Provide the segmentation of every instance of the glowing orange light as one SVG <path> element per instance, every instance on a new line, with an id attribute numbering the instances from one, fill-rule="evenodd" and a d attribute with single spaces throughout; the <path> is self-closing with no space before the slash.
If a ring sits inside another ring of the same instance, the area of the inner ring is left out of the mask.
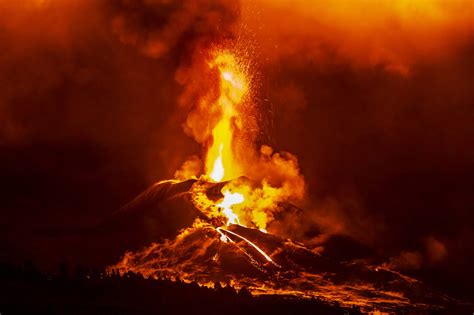
<path id="1" fill-rule="evenodd" d="M 218 122 L 214 127 L 212 131 L 212 143 L 208 150 L 206 158 L 206 173 L 209 178 L 216 182 L 231 179 L 241 175 L 240 167 L 236 161 L 232 150 L 233 146 L 234 130 L 233 121 L 238 117 L 239 113 L 236 107 L 243 99 L 248 89 L 248 84 L 244 73 L 235 57 L 229 53 L 220 53 L 210 64 L 210 68 L 217 68 L 220 73 L 220 80 L 219 85 L 220 94 L 217 103 L 221 114 Z"/>
<path id="2" fill-rule="evenodd" d="M 240 224 L 238 216 L 232 211 L 231 207 L 234 205 L 242 203 L 245 200 L 243 195 L 239 193 L 232 193 L 228 190 L 223 191 L 224 195 L 224 196 L 223 200 L 216 206 L 222 209 L 222 213 L 227 217 L 228 221 L 227 220 L 227 225 L 234 224 Z"/>
<path id="3" fill-rule="evenodd" d="M 217 182 L 221 181 L 224 176 L 224 168 L 222 160 L 223 143 L 219 147 L 219 154 L 217 158 L 216 158 L 214 162 L 212 171 L 210 175 L 210 177 L 213 181 Z"/>

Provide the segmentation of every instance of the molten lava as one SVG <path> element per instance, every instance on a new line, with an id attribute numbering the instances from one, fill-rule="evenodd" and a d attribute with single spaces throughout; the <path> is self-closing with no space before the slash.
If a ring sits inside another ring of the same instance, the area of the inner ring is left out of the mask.
<path id="1" fill-rule="evenodd" d="M 236 193 L 232 193 L 228 190 L 223 191 L 224 195 L 224 196 L 223 200 L 216 206 L 222 209 L 222 213 L 228 218 L 227 225 L 234 224 L 240 224 L 239 218 L 238 218 L 237 214 L 234 213 L 231 208 L 232 206 L 244 202 L 244 197 L 242 194 Z"/>
<path id="2" fill-rule="evenodd" d="M 244 73 L 239 67 L 237 59 L 231 53 L 225 52 L 217 54 L 213 61 L 209 63 L 210 69 L 218 69 L 220 75 L 219 80 L 219 86 L 220 94 L 217 100 L 217 104 L 220 115 L 218 122 L 214 127 L 212 131 L 212 142 L 206 154 L 206 176 L 215 182 L 232 179 L 243 174 L 233 154 L 234 126 L 239 118 L 238 105 L 243 99 L 248 90 L 248 83 Z"/>

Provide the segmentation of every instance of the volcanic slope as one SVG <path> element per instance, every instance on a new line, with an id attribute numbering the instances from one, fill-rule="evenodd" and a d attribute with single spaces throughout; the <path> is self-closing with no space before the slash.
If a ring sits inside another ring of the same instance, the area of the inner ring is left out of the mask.
<path id="1" fill-rule="evenodd" d="M 194 282 L 210 287 L 216 282 L 229 284 L 238 289 L 245 287 L 254 295 L 284 295 L 302 298 L 317 298 L 347 306 L 356 305 L 367 311 L 374 309 L 391 312 L 402 310 L 414 310 L 423 311 L 449 308 L 458 301 L 431 289 L 419 281 L 388 269 L 366 263 L 359 259 L 338 259 L 330 258 L 308 248 L 302 243 L 239 225 L 220 225 L 199 210 L 194 204 L 196 186 L 210 196 L 218 194 L 225 183 L 210 183 L 199 180 L 167 181 L 156 184 L 140 195 L 103 224 L 103 228 L 114 231 L 135 231 L 135 235 L 128 243 L 129 248 L 118 263 L 109 267 L 110 271 L 117 270 L 122 274 L 129 271 L 140 273 L 146 277 L 179 279 L 186 282 Z M 291 209 L 292 205 L 282 204 L 286 208 Z"/>

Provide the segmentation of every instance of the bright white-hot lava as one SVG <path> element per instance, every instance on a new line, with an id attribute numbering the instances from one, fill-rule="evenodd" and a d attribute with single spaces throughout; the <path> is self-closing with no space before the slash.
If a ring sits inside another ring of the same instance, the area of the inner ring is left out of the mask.
<path id="1" fill-rule="evenodd" d="M 223 200 L 218 204 L 216 206 L 222 209 L 222 213 L 228 218 L 227 225 L 234 224 L 240 224 L 240 222 L 238 216 L 232 210 L 232 206 L 238 204 L 242 203 L 245 200 L 243 195 L 239 193 L 233 193 L 228 190 L 223 191 L 224 196 Z"/>

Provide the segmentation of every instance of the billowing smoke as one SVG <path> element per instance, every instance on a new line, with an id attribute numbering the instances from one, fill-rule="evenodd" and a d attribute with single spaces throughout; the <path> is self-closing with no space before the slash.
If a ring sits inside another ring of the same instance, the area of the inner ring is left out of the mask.
<path id="1" fill-rule="evenodd" d="M 404 250 L 398 255 L 392 257 L 383 265 L 391 269 L 407 271 L 414 270 L 418 270 L 424 267 L 431 267 L 443 262 L 448 253 L 445 245 L 440 241 L 432 237 L 424 239 L 422 248 L 420 250 L 410 251 Z"/>

